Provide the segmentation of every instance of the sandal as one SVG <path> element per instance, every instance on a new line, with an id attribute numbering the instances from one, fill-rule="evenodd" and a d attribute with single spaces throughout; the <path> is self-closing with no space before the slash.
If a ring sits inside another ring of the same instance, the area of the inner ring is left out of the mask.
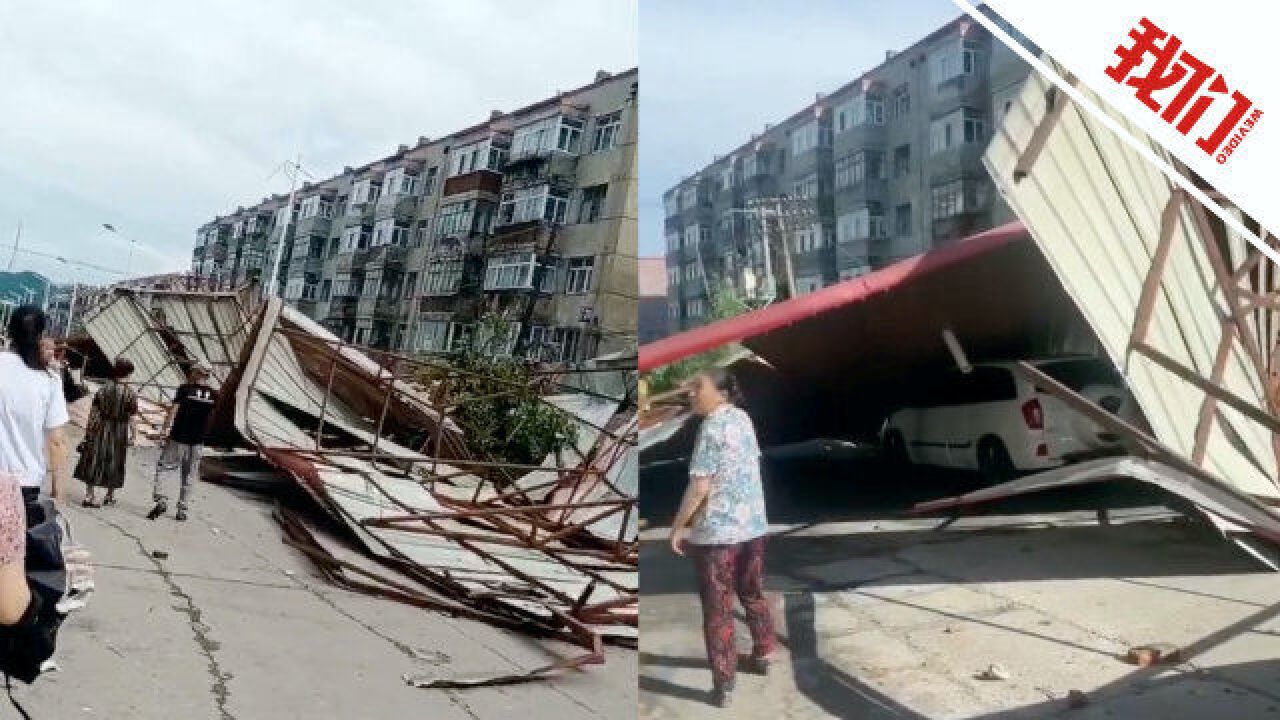
<path id="1" fill-rule="evenodd" d="M 98 503 L 86 497 L 81 503 L 82 507 L 87 508 L 97 508 L 102 507 Z"/>
<path id="2" fill-rule="evenodd" d="M 102 502 L 102 506 L 112 506 L 116 505 L 117 499 L 112 495 L 107 495 Z"/>

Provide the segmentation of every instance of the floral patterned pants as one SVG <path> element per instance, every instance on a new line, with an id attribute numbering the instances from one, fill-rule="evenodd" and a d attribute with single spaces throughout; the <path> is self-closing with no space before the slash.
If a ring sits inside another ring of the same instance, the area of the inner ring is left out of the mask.
<path id="1" fill-rule="evenodd" d="M 743 607 L 753 643 L 753 657 L 765 657 L 773 651 L 775 641 L 771 616 L 763 590 L 764 537 L 742 543 L 730 545 L 691 545 L 691 555 L 695 562 L 702 608 L 704 637 L 715 687 L 729 687 L 733 685 L 738 660 L 734 635 L 733 600 L 735 593 Z"/>

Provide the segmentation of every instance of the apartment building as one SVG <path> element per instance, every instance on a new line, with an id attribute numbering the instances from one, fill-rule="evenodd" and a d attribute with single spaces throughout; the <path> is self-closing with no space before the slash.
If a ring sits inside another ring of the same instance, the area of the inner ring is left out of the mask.
<path id="1" fill-rule="evenodd" d="M 488 351 L 552 362 L 574 362 L 602 355 L 635 352 L 637 287 L 636 162 L 638 72 L 634 69 L 616 74 L 599 71 L 593 83 L 509 113 L 496 111 L 485 121 L 435 140 L 423 138 L 389 156 L 300 188 L 291 207 L 287 196 L 277 195 L 201 226 L 193 253 L 193 271 L 221 286 L 235 286 L 269 277 L 281 248 L 278 280 L 284 299 L 349 342 L 409 352 L 450 354 L 481 340 Z M 476 337 L 488 317 L 502 317 L 503 338 Z"/>
<path id="2" fill-rule="evenodd" d="M 673 328 L 683 329 L 707 322 L 713 296 L 723 288 L 748 297 L 773 296 L 768 278 L 793 278 L 793 292 L 801 294 L 866 273 L 1013 218 L 981 164 L 981 153 L 1031 68 L 968 16 L 950 22 L 903 51 L 887 53 L 883 63 L 755 136 L 664 193 L 669 312 Z M 765 233 L 774 239 L 766 256 Z"/>

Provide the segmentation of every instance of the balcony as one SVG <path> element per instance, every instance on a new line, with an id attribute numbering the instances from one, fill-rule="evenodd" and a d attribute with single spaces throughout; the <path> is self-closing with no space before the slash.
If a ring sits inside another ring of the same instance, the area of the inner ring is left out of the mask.
<path id="1" fill-rule="evenodd" d="M 338 254 L 335 264 L 335 270 L 339 272 L 349 271 L 355 268 L 363 267 L 367 262 L 370 250 L 366 249 L 359 249 L 352 251 Z"/>
<path id="2" fill-rule="evenodd" d="M 364 261 L 366 265 L 375 266 L 396 266 L 403 265 L 409 249 L 398 245 L 383 245 L 368 250 Z"/>
<path id="3" fill-rule="evenodd" d="M 391 217 L 398 219 L 410 219 L 416 213 L 421 196 L 400 193 L 382 197 L 376 203 L 374 213 L 375 220 Z"/>
<path id="4" fill-rule="evenodd" d="M 295 234 L 300 236 L 321 235 L 328 235 L 332 224 L 331 218 L 325 217 L 317 214 L 312 216 L 299 219 L 296 226 Z"/>
<path id="5" fill-rule="evenodd" d="M 376 202 L 367 202 L 355 203 L 348 206 L 343 217 L 343 227 L 349 227 L 358 225 L 371 223 L 375 218 L 377 206 Z"/>
<path id="6" fill-rule="evenodd" d="M 347 296 L 339 297 L 335 296 L 330 301 L 328 318 L 350 319 L 356 316 L 359 297 L 353 296 Z"/>
<path id="7" fill-rule="evenodd" d="M 487 169 L 480 169 L 468 173 L 447 178 L 442 191 L 442 196 L 447 197 L 472 192 L 480 192 L 498 195 L 501 190 L 503 175 L 498 172 Z"/>

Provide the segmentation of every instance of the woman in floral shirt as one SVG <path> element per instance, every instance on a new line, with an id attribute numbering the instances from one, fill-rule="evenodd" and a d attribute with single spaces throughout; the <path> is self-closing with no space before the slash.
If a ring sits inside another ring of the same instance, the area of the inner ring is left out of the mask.
<path id="1" fill-rule="evenodd" d="M 690 481 L 673 525 L 670 544 L 677 554 L 689 553 L 695 562 L 703 611 L 704 635 L 713 677 L 713 701 L 722 708 L 730 704 L 737 664 L 734 636 L 733 599 L 735 593 L 743 605 L 754 646 L 749 666 L 755 673 L 766 674 L 774 644 L 772 621 L 763 591 L 763 557 L 767 523 L 759 462 L 760 452 L 751 418 L 732 401 L 738 395 L 733 377 L 720 368 L 699 375 L 690 382 L 690 398 L 694 412 L 704 417 L 690 465 Z"/>

